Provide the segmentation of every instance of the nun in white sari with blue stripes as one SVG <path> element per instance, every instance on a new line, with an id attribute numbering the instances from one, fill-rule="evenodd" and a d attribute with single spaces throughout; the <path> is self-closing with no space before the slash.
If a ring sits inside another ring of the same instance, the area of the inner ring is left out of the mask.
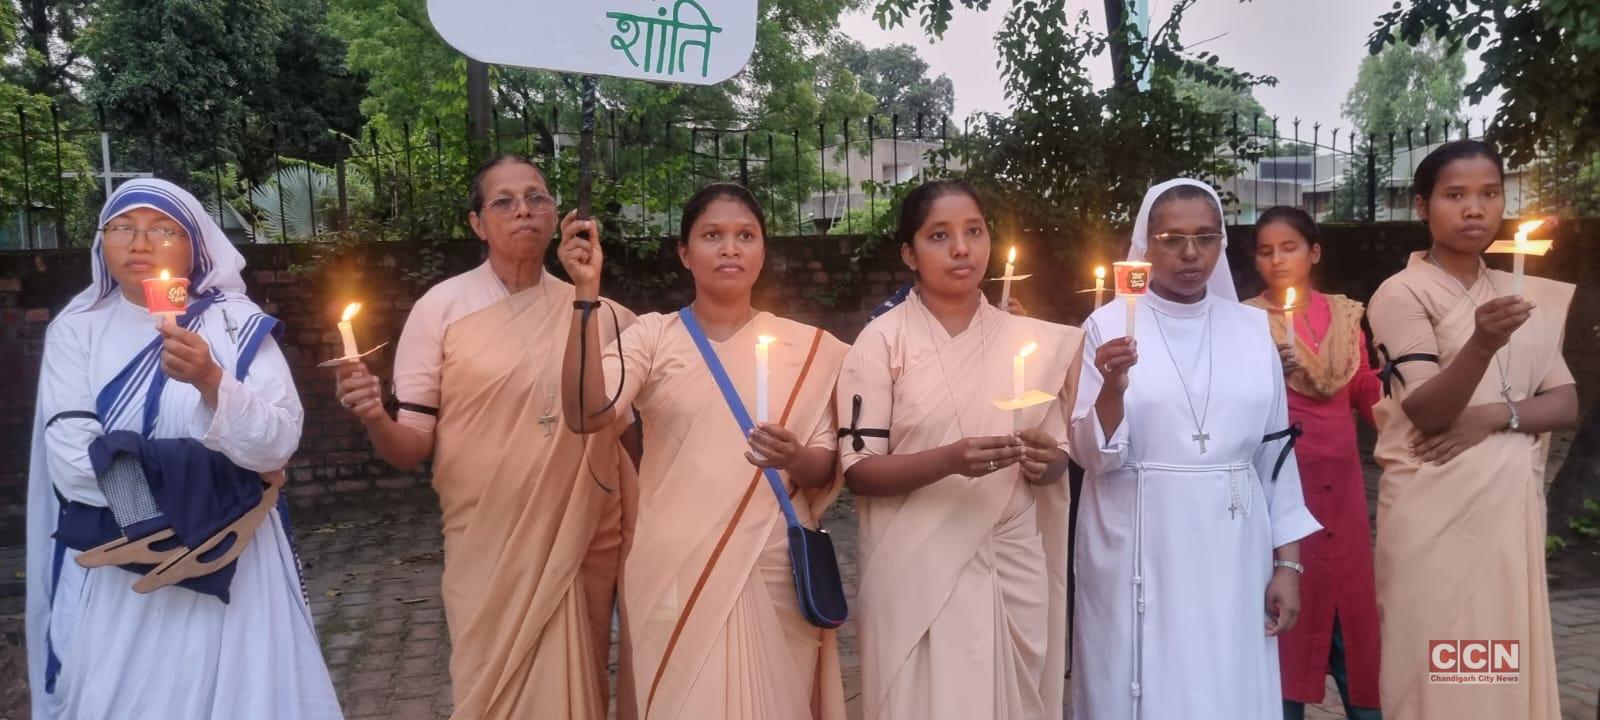
<path id="1" fill-rule="evenodd" d="M 280 324 L 244 296 L 243 259 L 193 196 L 164 180 L 134 180 L 117 189 L 102 212 L 93 252 L 93 284 L 67 304 L 47 330 L 29 469 L 27 576 L 27 641 L 34 720 L 149 718 L 200 720 L 208 718 L 294 720 L 342 717 L 304 595 L 283 504 L 270 505 L 275 489 L 263 490 L 263 479 L 277 479 L 299 442 L 304 414 L 278 340 Z M 80 552 L 132 534 L 124 504 L 108 499 L 106 458 L 112 449 L 137 456 L 158 510 L 148 522 L 174 531 L 186 546 L 233 522 L 247 507 L 269 508 L 235 561 L 214 572 L 145 593 L 134 592 L 146 568 L 130 565 L 79 566 Z M 164 330 L 144 306 L 139 282 L 164 268 L 190 280 L 189 309 Z"/>

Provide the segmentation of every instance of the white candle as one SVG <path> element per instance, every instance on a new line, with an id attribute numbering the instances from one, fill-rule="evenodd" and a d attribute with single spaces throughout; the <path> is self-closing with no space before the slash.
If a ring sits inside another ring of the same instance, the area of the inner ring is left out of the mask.
<path id="1" fill-rule="evenodd" d="M 1105 285 L 1106 271 L 1104 266 L 1097 266 L 1094 271 L 1095 281 L 1094 295 L 1095 299 L 1094 307 L 1096 311 L 1103 305 L 1103 301 L 1105 290 Z"/>
<path id="2" fill-rule="evenodd" d="M 1130 294 L 1125 296 L 1127 311 L 1125 337 L 1130 338 L 1135 338 L 1135 329 L 1136 311 L 1138 295 Z"/>
<path id="3" fill-rule="evenodd" d="M 759 336 L 756 348 L 756 394 L 755 407 L 757 425 L 769 422 L 769 346 L 777 339 L 769 336 Z"/>
<path id="4" fill-rule="evenodd" d="M 1009 250 L 1008 257 L 1004 270 L 1004 274 L 1002 278 L 1002 291 L 999 304 L 1000 309 L 1009 311 L 1009 303 L 1011 283 L 1015 265 L 1016 253 L 1016 249 L 1013 245 Z"/>
<path id="5" fill-rule="evenodd" d="M 1290 354 L 1292 358 L 1297 356 L 1295 314 L 1293 308 L 1295 306 L 1296 294 L 1295 288 L 1291 287 L 1287 289 L 1284 310 L 1286 325 L 1286 341 L 1290 349 Z"/>
<path id="6" fill-rule="evenodd" d="M 1034 352 L 1037 348 L 1037 343 L 1029 343 L 1020 350 L 1013 360 L 1013 399 L 1021 399 L 1026 392 L 1025 381 L 1025 358 Z"/>
<path id="7" fill-rule="evenodd" d="M 1013 360 L 1013 399 L 1020 405 L 1023 398 L 1027 391 L 1025 379 L 1025 358 L 1034 352 L 1037 348 L 1037 343 L 1029 343 L 1020 350 Z M 1013 426 L 1013 433 L 1018 432 L 1021 428 L 1021 407 L 1014 407 L 1012 412 Z"/>
<path id="8" fill-rule="evenodd" d="M 1513 295 L 1520 296 L 1524 295 L 1525 257 L 1531 250 L 1528 243 L 1530 233 L 1543 224 L 1544 220 L 1534 220 L 1520 224 L 1515 235 Z"/>
<path id="9" fill-rule="evenodd" d="M 337 326 L 341 336 L 343 347 L 343 358 L 353 358 L 360 355 L 353 331 L 352 318 L 360 311 L 361 303 L 351 303 L 344 311 L 340 321 Z"/>

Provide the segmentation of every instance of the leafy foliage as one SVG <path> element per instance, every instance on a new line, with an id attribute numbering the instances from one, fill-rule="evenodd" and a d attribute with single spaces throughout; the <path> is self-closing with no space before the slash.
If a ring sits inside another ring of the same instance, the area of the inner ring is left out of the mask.
<path id="1" fill-rule="evenodd" d="M 1600 150 L 1600 5 L 1590 0 L 1543 0 L 1539 2 L 1506 2 L 1502 0 L 1412 0 L 1383 15 L 1368 44 L 1373 53 L 1396 42 L 1416 45 L 1438 36 L 1455 49 L 1482 50 L 1483 71 L 1466 85 L 1467 94 L 1475 104 L 1498 89 L 1502 96 L 1489 134 L 1515 164 L 1531 162 L 1541 150 L 1550 151 L 1563 147 L 1572 155 L 1589 156 Z"/>
<path id="2" fill-rule="evenodd" d="M 1467 121 L 1462 112 L 1461 86 L 1467 71 L 1462 49 L 1430 37 L 1413 46 L 1388 46 L 1362 60 L 1356 81 L 1348 91 L 1342 107 L 1344 115 L 1358 131 L 1357 147 L 1340 183 L 1353 191 L 1334 195 L 1330 219 L 1343 221 L 1368 219 L 1367 192 L 1353 190 L 1366 187 L 1375 179 L 1378 188 L 1388 188 L 1395 158 L 1388 148 L 1395 138 L 1404 147 L 1410 140 L 1420 145 L 1426 140 L 1459 136 Z M 1375 160 L 1370 178 L 1366 160 L 1370 152 Z M 1378 208 L 1383 207 L 1386 192 L 1377 193 Z"/>
<path id="3" fill-rule="evenodd" d="M 954 87 L 948 76 L 928 77 L 929 65 L 918 56 L 914 47 L 902 44 L 870 49 L 853 39 L 841 36 L 832 43 L 823 57 L 826 64 L 824 81 L 837 78 L 853 78 L 860 90 L 877 101 L 876 115 L 886 118 L 899 117 L 901 128 L 909 128 L 919 115 L 930 121 L 954 113 Z M 842 66 L 844 73 L 830 73 L 834 66 Z"/>
<path id="4" fill-rule="evenodd" d="M 979 115 L 957 153 L 972 180 L 984 190 L 991 212 L 1008 232 L 1042 233 L 1060 255 L 1106 254 L 1112 230 L 1126 225 L 1149 183 L 1179 176 L 1224 176 L 1231 173 L 1233 158 L 1259 154 L 1260 148 L 1228 136 L 1221 106 L 1203 101 L 1197 87 L 1215 88 L 1219 93 L 1247 93 L 1250 87 L 1273 81 L 1224 68 L 1212 54 L 1188 55 L 1178 39 L 1178 29 L 1194 0 L 1182 0 L 1173 7 L 1171 18 L 1146 41 L 1130 26 L 1103 33 L 1092 27 L 1085 12 L 1070 19 L 1065 0 L 1013 2 L 996 37 L 1003 80 L 1012 113 Z M 1148 92 L 1126 87 L 1096 89 L 1086 69 L 1091 60 L 1107 52 L 1117 35 L 1129 37 L 1130 58 L 1139 74 L 1150 65 L 1152 79 Z M 902 0 L 885 0 L 878 5 L 880 13 L 903 13 L 910 5 Z M 938 26 L 939 0 L 931 0 L 923 8 Z"/>
<path id="5" fill-rule="evenodd" d="M 36 92 L 12 80 L 13 72 L 0 73 L 0 126 L 0 194 L 0 235 L 11 235 L 16 231 L 18 214 L 26 212 L 34 226 L 64 220 L 67 237 L 73 236 L 70 230 L 92 224 L 93 218 L 74 211 L 81 206 L 87 185 L 57 178 L 57 161 L 53 144 L 41 141 L 52 134 L 52 100 L 48 95 Z M 82 149 L 65 144 L 59 159 L 61 171 L 87 171 L 87 162 Z M 0 36 L 13 36 L 17 31 L 19 20 L 14 8 L 8 3 L 0 6 Z M 25 122 L 28 130 L 26 138 L 20 133 Z M 7 64 L 7 70 L 15 70 L 18 66 Z"/>

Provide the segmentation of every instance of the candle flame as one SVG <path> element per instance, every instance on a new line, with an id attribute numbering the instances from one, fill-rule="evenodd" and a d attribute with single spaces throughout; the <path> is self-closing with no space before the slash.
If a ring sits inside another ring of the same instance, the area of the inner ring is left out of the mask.
<path id="1" fill-rule="evenodd" d="M 1030 355 L 1038 349 L 1037 343 L 1029 343 L 1020 350 L 1018 354 L 1018 358 L 1024 358 Z"/>
<path id="2" fill-rule="evenodd" d="M 764 336 L 758 336 L 758 346 L 767 346 L 777 341 L 776 337 Z"/>
<path id="3" fill-rule="evenodd" d="M 349 304 L 344 310 L 341 318 L 341 322 L 348 322 L 358 313 L 361 308 L 362 304 L 358 302 L 354 302 Z"/>
<path id="4" fill-rule="evenodd" d="M 1526 244 L 1529 235 L 1545 223 L 1544 219 L 1538 219 L 1524 222 L 1519 225 L 1515 237 L 1515 242 L 1520 246 Z"/>
<path id="5" fill-rule="evenodd" d="M 1106 276 L 1106 270 L 1104 266 L 1097 266 L 1094 270 L 1094 276 L 1098 279 L 1104 279 Z"/>
<path id="6" fill-rule="evenodd" d="M 1014 263 L 1016 259 L 1017 251 L 1014 245 L 1009 249 L 1007 263 Z"/>
<path id="7" fill-rule="evenodd" d="M 170 274 L 168 270 L 164 269 L 160 271 L 160 279 L 164 281 L 170 280 Z"/>
<path id="8" fill-rule="evenodd" d="M 1286 290 L 1286 297 L 1284 309 L 1287 311 L 1292 309 L 1295 305 L 1296 296 L 1296 292 L 1295 288 L 1291 287 Z"/>

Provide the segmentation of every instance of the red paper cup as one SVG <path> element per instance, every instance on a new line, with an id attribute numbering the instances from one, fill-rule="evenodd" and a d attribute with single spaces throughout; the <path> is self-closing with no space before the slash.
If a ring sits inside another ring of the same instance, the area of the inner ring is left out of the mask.
<path id="1" fill-rule="evenodd" d="M 187 308 L 189 279 L 185 278 L 150 278 L 142 281 L 143 289 L 148 312 L 154 315 L 168 313 L 181 315 Z"/>
<path id="2" fill-rule="evenodd" d="M 1116 291 L 1117 295 L 1130 295 L 1137 296 L 1145 294 L 1148 290 L 1151 270 L 1151 264 L 1143 261 L 1126 261 L 1114 263 Z"/>

